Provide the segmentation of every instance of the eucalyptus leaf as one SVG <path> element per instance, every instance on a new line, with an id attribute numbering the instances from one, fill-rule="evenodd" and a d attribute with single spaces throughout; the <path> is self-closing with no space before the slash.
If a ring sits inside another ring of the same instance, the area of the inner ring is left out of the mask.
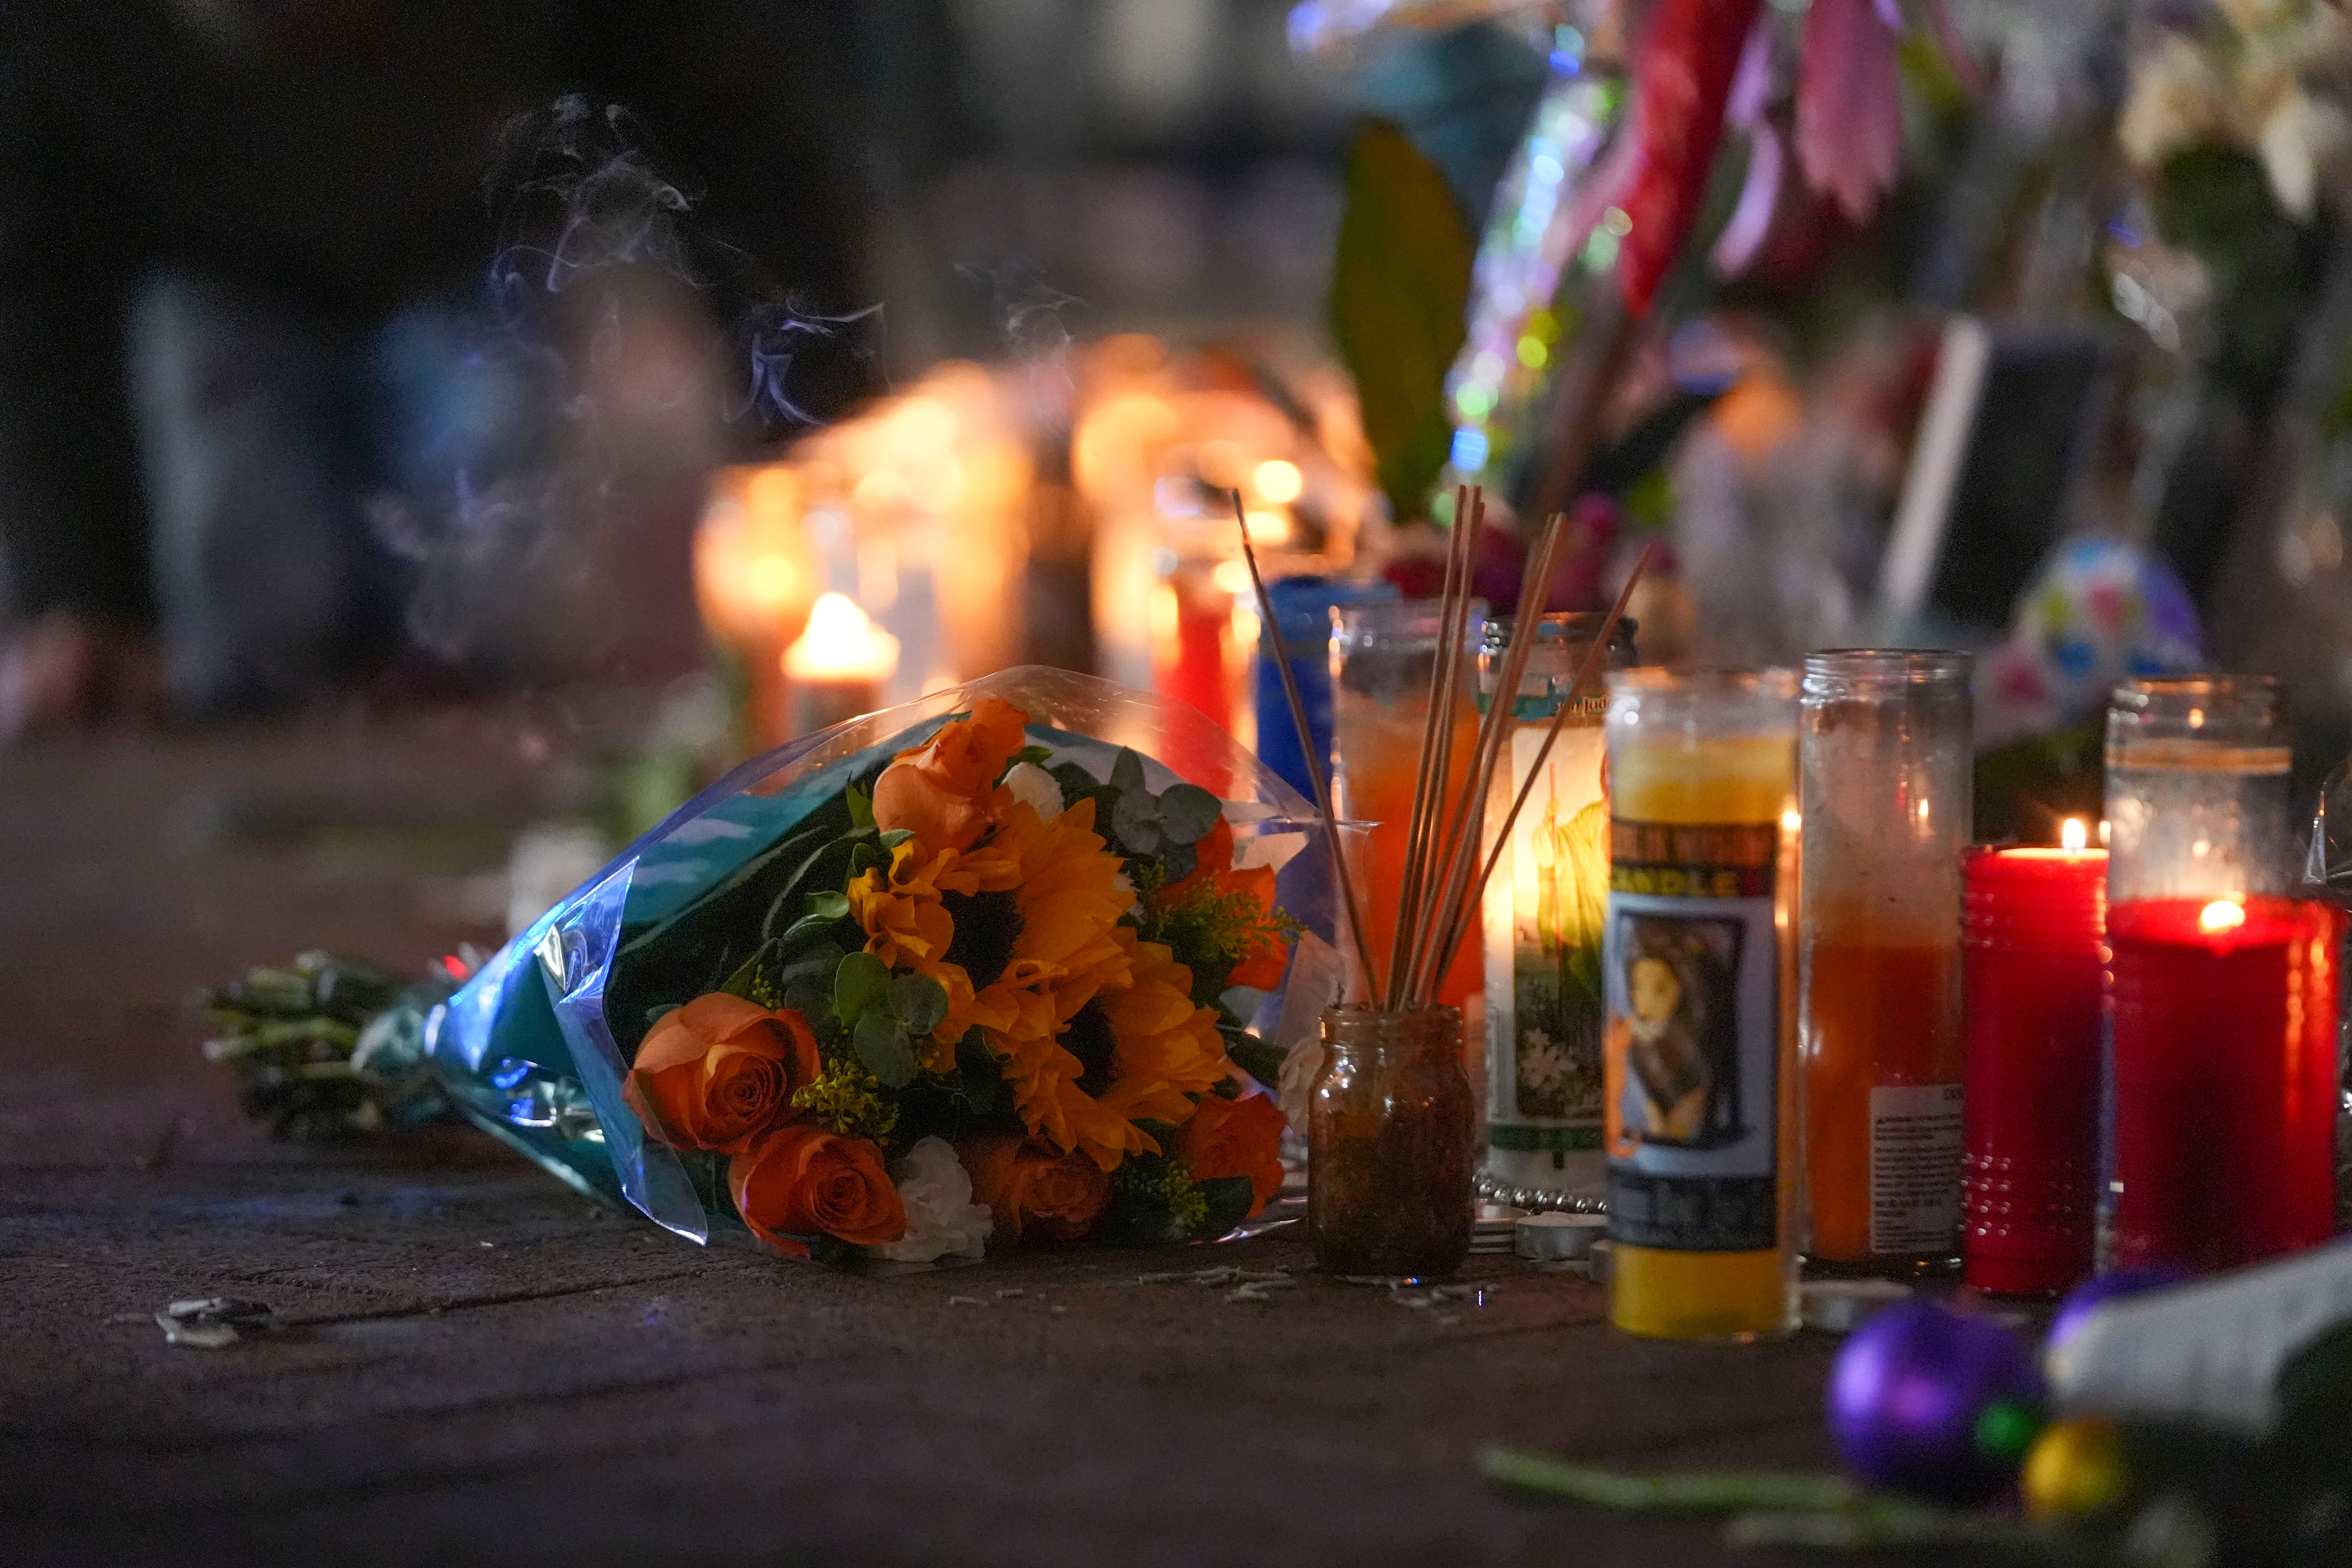
<path id="1" fill-rule="evenodd" d="M 943 986 L 930 976 L 908 973 L 891 982 L 895 1014 L 910 1035 L 927 1035 L 946 1018 L 950 997 Z"/>
<path id="2" fill-rule="evenodd" d="M 1160 847 L 1162 836 L 1160 820 L 1156 803 L 1139 789 L 1120 793 L 1112 814 L 1112 825 L 1115 834 L 1125 847 L 1137 854 L 1150 854 Z"/>
<path id="3" fill-rule="evenodd" d="M 1182 844 L 1193 844 L 1213 828 L 1222 815 L 1222 803 L 1212 792 L 1185 782 L 1170 786 L 1159 798 L 1158 806 L 1161 830 L 1169 840 Z"/>
<path id="4" fill-rule="evenodd" d="M 844 892 L 824 890 L 810 894 L 806 902 L 809 914 L 836 921 L 846 917 L 850 911 L 849 900 Z"/>
<path id="5" fill-rule="evenodd" d="M 885 850 L 893 850 L 899 846 L 911 840 L 914 837 L 914 830 L 907 828 L 896 828 L 878 833 L 878 842 Z"/>
<path id="6" fill-rule="evenodd" d="M 878 1011 L 887 1019 L 892 997 L 890 971 L 877 957 L 861 951 L 844 955 L 835 971 L 835 1009 L 845 1025 L 861 1022 L 871 1012 Z"/>
<path id="7" fill-rule="evenodd" d="M 1108 782 L 1109 786 L 1123 793 L 1142 793 L 1145 789 L 1145 778 L 1140 759 L 1132 749 L 1122 747 L 1115 759 Z"/>
<path id="8" fill-rule="evenodd" d="M 858 1020 L 853 1035 L 853 1047 L 857 1058 L 885 1088 L 898 1089 L 913 1081 L 918 1062 L 904 1026 L 886 1012 L 878 1009 L 865 1013 Z"/>

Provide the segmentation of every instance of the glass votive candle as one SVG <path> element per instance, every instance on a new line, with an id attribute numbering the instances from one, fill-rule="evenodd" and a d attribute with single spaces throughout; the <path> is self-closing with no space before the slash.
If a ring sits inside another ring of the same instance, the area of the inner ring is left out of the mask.
<path id="1" fill-rule="evenodd" d="M 1260 759 L 1304 797 L 1313 799 L 1316 787 L 1307 763 L 1311 749 L 1314 766 L 1328 781 L 1330 774 L 1333 745 L 1332 689 L 1328 647 L 1334 611 L 1344 606 L 1394 599 L 1395 588 L 1384 582 L 1360 584 L 1324 575 L 1298 575 L 1269 582 L 1267 589 L 1276 625 L 1263 628 L 1253 668 L 1255 747 Z M 1277 657 L 1286 658 L 1309 725 L 1308 747 L 1302 748 L 1282 681 Z"/>
<path id="2" fill-rule="evenodd" d="M 1610 700 L 1598 680 L 1554 731 L 1571 684 L 1608 617 L 1598 612 L 1543 616 L 1511 708 L 1510 726 L 1486 808 L 1484 847 L 1491 853 L 1514 799 L 1535 780 L 1483 895 L 1486 1036 L 1484 1194 L 1517 1207 L 1573 1195 L 1598 1201 L 1605 1191 L 1602 1044 L 1606 1017 L 1601 960 L 1610 855 L 1603 722 Z M 1479 661 L 1481 701 L 1491 706 L 1514 629 L 1510 618 L 1489 622 Z M 1603 662 L 1608 670 L 1636 665 L 1635 622 L 1619 621 Z"/>
<path id="3" fill-rule="evenodd" d="M 1796 680 L 1791 672 L 1634 669 L 1612 673 L 1605 739 L 1610 769 L 1611 877 L 1602 968 L 1609 1018 L 1603 1055 L 1612 1323 L 1631 1332 L 1666 1338 L 1733 1338 L 1779 1332 L 1795 1325 L 1792 1031 L 1783 1002 L 1791 995 Z"/>
<path id="4" fill-rule="evenodd" d="M 2088 847 L 2084 824 L 2070 820 L 2063 847 L 1979 848 L 1968 857 L 1965 895 L 1965 1279 L 1971 1287 L 2000 1294 L 2055 1296 L 2088 1278 L 2093 1267 L 2099 1153 L 2102 952 L 2106 852 Z"/>
<path id="5" fill-rule="evenodd" d="M 2102 1268 L 2168 1265 L 2203 1271 L 2231 1268 L 2326 1241 L 2335 1227 L 2334 1136 L 2338 1087 L 2336 1005 L 2343 914 L 2334 907 L 2285 897 L 2294 871 L 2288 807 L 2289 750 L 2275 683 L 2267 678 L 2210 677 L 2138 680 L 2117 689 L 2109 714 L 2105 790 L 2110 828 L 2106 978 L 2110 1023 L 2100 1241 Z"/>
<path id="6" fill-rule="evenodd" d="M 1962 1183 L 1961 857 L 1972 828 L 1971 657 L 1937 650 L 1854 649 L 1815 653 L 1805 659 L 1799 760 L 1801 809 L 1800 1070 L 1807 1264 L 1828 1271 L 1899 1276 L 1953 1268 L 1958 1258 Z"/>
<path id="7" fill-rule="evenodd" d="M 1343 816 L 1370 825 L 1367 879 L 1361 889 L 1370 956 L 1382 979 L 1387 974 L 1404 900 L 1411 816 L 1427 728 L 1430 688 L 1443 637 L 1441 604 L 1434 600 L 1403 600 L 1341 607 L 1337 614 L 1330 645 L 1339 805 Z M 1438 734 L 1450 748 L 1442 800 L 1449 811 L 1469 779 L 1479 721 L 1476 701 L 1476 650 L 1484 619 L 1475 605 Z M 1480 946 L 1465 939 L 1439 983 L 1435 1000 L 1458 1008 L 1483 992 Z"/>

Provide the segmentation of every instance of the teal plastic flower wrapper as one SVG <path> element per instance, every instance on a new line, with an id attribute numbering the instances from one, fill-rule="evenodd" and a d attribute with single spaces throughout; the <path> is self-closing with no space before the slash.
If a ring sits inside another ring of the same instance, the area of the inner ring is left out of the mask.
<path id="1" fill-rule="evenodd" d="M 1106 781 L 1124 747 L 1139 754 L 1149 791 L 1188 783 L 1216 795 L 1235 843 L 1235 865 L 1272 867 L 1278 907 L 1298 928 L 1284 982 L 1270 992 L 1228 992 L 1223 1004 L 1259 1034 L 1319 1011 L 1338 973 L 1330 956 L 1338 909 L 1321 825 L 1307 802 L 1196 710 L 1081 674 L 1024 666 L 798 740 L 743 764 L 688 803 L 507 945 L 423 1020 L 422 1047 L 450 1099 L 467 1117 L 586 1194 L 633 1206 L 666 1228 L 700 1242 L 738 1221 L 712 1163 L 651 1138 L 623 1096 L 628 1068 L 656 1016 L 726 982 L 773 932 L 802 858 L 827 838 L 850 785 L 869 795 L 884 766 L 986 697 L 1002 700 L 1027 714 L 1026 741 L 1050 753 L 1042 767 L 1072 763 Z M 1300 1007 L 1284 1007 L 1295 974 L 1305 973 Z"/>

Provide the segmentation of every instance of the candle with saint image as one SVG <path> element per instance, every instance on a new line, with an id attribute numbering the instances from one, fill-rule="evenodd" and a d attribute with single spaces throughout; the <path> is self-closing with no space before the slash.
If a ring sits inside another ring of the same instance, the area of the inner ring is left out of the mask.
<path id="1" fill-rule="evenodd" d="M 822 595 L 811 611 L 805 631 L 784 653 L 781 666 L 791 683 L 795 733 L 809 733 L 879 709 L 881 687 L 895 671 L 898 655 L 898 640 L 879 628 L 852 599 L 836 592 Z"/>

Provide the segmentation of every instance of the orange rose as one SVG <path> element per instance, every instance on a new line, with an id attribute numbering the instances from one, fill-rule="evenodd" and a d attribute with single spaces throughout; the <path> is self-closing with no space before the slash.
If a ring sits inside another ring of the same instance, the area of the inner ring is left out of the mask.
<path id="1" fill-rule="evenodd" d="M 909 829 L 928 857 L 944 849 L 967 849 L 979 840 L 990 824 L 989 808 L 996 783 L 1013 754 L 1024 746 L 1027 715 L 1000 700 L 982 697 L 967 717 L 948 722 L 927 744 L 900 752 L 877 779 L 871 802 L 876 821 L 882 830 Z"/>
<path id="2" fill-rule="evenodd" d="M 1247 1176 L 1254 1191 L 1250 1215 L 1259 1214 L 1280 1189 L 1285 1175 L 1278 1154 L 1285 1121 L 1273 1097 L 1262 1093 L 1230 1101 L 1213 1094 L 1203 1098 L 1193 1115 L 1177 1131 L 1171 1154 L 1185 1164 L 1195 1183 L 1233 1176 Z"/>
<path id="3" fill-rule="evenodd" d="M 793 1114 L 791 1096 L 822 1071 L 817 1043 L 799 1012 L 769 1010 L 732 994 L 712 992 L 662 1016 L 646 1035 L 623 1089 L 624 1099 L 656 1139 L 675 1147 L 739 1152 L 753 1136 Z"/>
<path id="4" fill-rule="evenodd" d="M 821 1233 L 858 1245 L 883 1245 L 903 1238 L 908 1226 L 902 1200 L 886 1173 L 880 1150 L 871 1141 L 844 1137 L 810 1122 L 795 1122 L 761 1135 L 730 1163 L 730 1185 L 741 1218 L 755 1234 L 789 1255 L 807 1257 L 806 1237 Z"/>
<path id="5" fill-rule="evenodd" d="M 957 1152 L 972 1182 L 973 1200 L 992 1211 L 997 1236 L 1016 1244 L 1025 1237 L 1051 1241 L 1075 1240 L 1086 1236 L 1108 1205 L 1111 1191 L 1108 1174 L 1082 1151 L 1062 1155 L 1014 1133 L 975 1134 L 957 1142 Z"/>

